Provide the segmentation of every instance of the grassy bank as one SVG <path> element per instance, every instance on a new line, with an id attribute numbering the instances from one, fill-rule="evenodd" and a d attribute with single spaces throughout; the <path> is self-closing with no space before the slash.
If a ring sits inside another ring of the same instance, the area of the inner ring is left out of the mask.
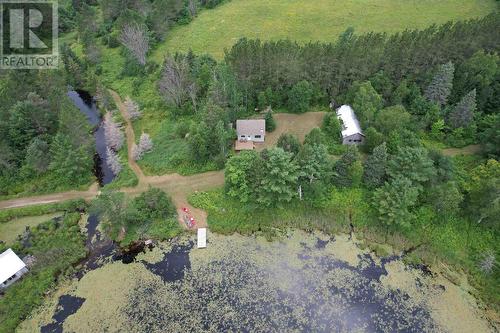
<path id="1" fill-rule="evenodd" d="M 2 241 L 8 246 L 12 244 L 16 239 L 20 235 L 28 228 L 33 228 L 42 223 L 43 222 L 62 215 L 61 211 L 56 213 L 46 214 L 39 216 L 31 216 L 19 218 L 14 219 L 8 222 L 2 223 L 0 225 L 0 241 Z"/>
<path id="2" fill-rule="evenodd" d="M 78 224 L 80 213 L 74 212 L 66 214 L 61 222 L 50 220 L 41 224 L 30 230 L 28 242 L 24 245 L 17 241 L 12 247 L 20 257 L 27 255 L 34 255 L 35 263 L 24 277 L 7 289 L 6 293 L 0 300 L 0 332 L 13 332 L 19 323 L 29 315 L 33 309 L 43 303 L 45 294 L 57 285 L 57 281 L 63 276 L 69 274 L 73 271 L 73 265 L 86 256 L 85 237 L 80 231 Z"/>
<path id="3" fill-rule="evenodd" d="M 75 200 L 70 200 L 62 202 L 38 205 L 0 210 L 0 223 L 7 222 L 15 218 L 19 218 L 29 216 L 39 216 L 45 214 L 53 213 L 61 211 L 69 211 L 82 210 L 86 208 L 86 202 L 82 199 L 77 199 Z"/>
<path id="4" fill-rule="evenodd" d="M 285 1 L 233 0 L 215 9 L 202 12 L 190 25 L 175 27 L 169 37 L 155 52 L 153 58 L 159 62 L 166 52 L 187 51 L 191 49 L 197 53 L 208 53 L 222 59 L 225 48 L 230 48 L 240 37 L 257 38 L 265 40 L 292 39 L 301 42 L 318 41 L 333 42 L 347 27 L 352 27 L 358 32 L 395 32 L 410 28 L 421 28 L 450 21 L 483 16 L 498 8 L 495 1 L 471 0 L 445 0 L 439 1 L 431 0 L 419 1 L 383 0 L 373 1 L 367 0 L 331 1 L 327 0 L 307 1 Z"/>

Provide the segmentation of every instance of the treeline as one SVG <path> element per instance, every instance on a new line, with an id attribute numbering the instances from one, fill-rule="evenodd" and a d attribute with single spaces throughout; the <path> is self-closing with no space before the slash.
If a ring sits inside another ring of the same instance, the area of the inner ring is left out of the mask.
<path id="1" fill-rule="evenodd" d="M 94 149 L 94 141 L 91 130 L 85 117 L 72 103 L 66 95 L 68 89 L 61 71 L 27 71 L 17 70 L 2 72 L 0 86 L 0 147 L 0 195 L 9 195 L 24 192 L 40 192 L 77 186 L 90 183 L 93 178 L 92 173 Z"/>
<path id="2" fill-rule="evenodd" d="M 356 35 L 352 29 L 346 30 L 336 43 L 311 43 L 302 45 L 286 40 L 262 42 L 258 40 L 241 39 L 226 53 L 225 60 L 235 73 L 249 103 L 254 104 L 260 92 L 272 91 L 271 98 L 277 106 L 286 106 L 288 92 L 293 86 L 304 80 L 311 84 L 324 101 L 342 101 L 342 97 L 354 82 L 368 80 L 380 72 L 392 87 L 397 87 L 404 79 L 414 81 L 422 88 L 427 85 L 431 77 L 429 72 L 440 65 L 451 61 L 457 66 L 481 49 L 487 53 L 499 51 L 500 29 L 500 13 L 493 13 L 483 18 L 461 22 L 450 22 L 440 26 L 432 26 L 424 30 L 409 30 L 391 35 L 384 33 L 372 33 Z M 455 95 L 462 96 L 463 92 L 458 91 Z"/>
<path id="3" fill-rule="evenodd" d="M 388 35 L 384 33 L 372 33 L 357 35 L 349 28 L 335 44 L 315 43 L 300 45 L 291 41 L 278 41 L 262 42 L 258 40 L 241 39 L 226 54 L 224 62 L 218 64 L 208 56 L 182 55 L 168 55 L 162 67 L 158 87 L 167 104 L 178 114 L 197 114 L 201 124 L 185 131 L 190 133 L 192 159 L 201 162 L 209 160 L 223 161 L 227 155 L 231 134 L 228 130 L 237 118 L 251 115 L 256 107 L 261 110 L 269 106 L 275 109 L 284 107 L 289 112 L 305 112 L 313 105 L 322 105 L 347 103 L 353 105 L 367 135 L 365 151 L 369 152 L 384 141 L 417 141 L 423 136 L 436 141 L 445 141 L 448 145 L 460 147 L 481 141 L 491 156 L 498 156 L 499 136 L 495 125 L 499 122 L 500 96 L 500 62 L 497 52 L 499 48 L 499 13 L 494 13 L 484 18 Z M 396 150 L 389 142 L 389 149 Z"/>

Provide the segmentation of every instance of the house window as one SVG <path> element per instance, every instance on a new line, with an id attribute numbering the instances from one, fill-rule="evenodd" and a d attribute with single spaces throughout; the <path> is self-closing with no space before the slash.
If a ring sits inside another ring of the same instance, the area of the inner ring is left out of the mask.
<path id="1" fill-rule="evenodd" d="M 242 138 L 243 138 L 247 137 L 244 135 L 239 136 Z"/>
<path id="2" fill-rule="evenodd" d="M 352 142 L 352 139 L 347 140 L 350 142 Z"/>
<path id="3" fill-rule="evenodd" d="M 256 140 L 257 139 L 260 139 L 261 137 L 261 135 L 255 135 Z"/>

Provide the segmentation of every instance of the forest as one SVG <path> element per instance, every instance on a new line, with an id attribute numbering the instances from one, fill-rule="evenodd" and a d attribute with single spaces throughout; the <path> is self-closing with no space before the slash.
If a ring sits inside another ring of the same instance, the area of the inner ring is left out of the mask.
<path id="1" fill-rule="evenodd" d="M 127 160 L 121 119 L 108 89 L 127 97 L 126 106 L 138 139 L 133 157 L 149 176 L 170 173 L 192 174 L 210 170 L 224 170 L 225 188 L 191 195 L 191 204 L 207 211 L 210 229 L 222 233 L 266 233 L 272 238 L 277 229 L 291 227 L 361 233 L 374 244 L 388 244 L 413 249 L 411 264 L 431 264 L 439 259 L 468 274 L 480 297 L 495 308 L 499 309 L 500 201 L 500 18 L 498 11 L 479 18 L 393 33 L 362 33 L 348 27 L 335 42 L 299 43 L 289 39 L 270 41 L 241 38 L 219 60 L 209 54 L 165 53 L 160 62 L 151 56 L 175 28 L 190 23 L 200 12 L 215 9 L 222 0 L 91 1 L 75 0 L 60 3 L 60 20 L 62 68 L 56 71 L 0 71 L 0 199 L 89 187 L 95 181 L 93 129 L 67 96 L 68 90 L 81 89 L 94 96 L 104 119 L 110 167 L 115 175 L 122 174 L 118 189 L 130 174 L 125 172 Z M 146 236 L 164 240 L 179 234 L 173 203 L 163 192 L 151 189 L 132 199 L 117 191 L 104 191 L 89 210 L 102 218 L 104 231 L 112 240 L 126 245 Z M 281 135 L 275 148 L 234 154 L 235 120 L 259 115 L 265 109 L 266 130 L 272 132 L 276 125 L 272 116 L 283 112 L 300 114 L 314 110 L 326 111 L 322 126 L 313 129 L 302 142 L 289 132 Z M 329 104 L 335 108 L 348 103 L 355 111 L 365 135 L 365 144 L 358 147 L 341 145 L 341 123 Z M 81 236 L 76 230 L 77 213 L 68 212 L 61 224 L 43 226 L 33 237 L 44 237 L 44 227 L 76 240 L 66 267 L 50 267 L 58 272 L 83 257 Z M 465 154 L 446 153 L 453 148 Z M 130 233 L 123 236 L 125 226 Z"/>

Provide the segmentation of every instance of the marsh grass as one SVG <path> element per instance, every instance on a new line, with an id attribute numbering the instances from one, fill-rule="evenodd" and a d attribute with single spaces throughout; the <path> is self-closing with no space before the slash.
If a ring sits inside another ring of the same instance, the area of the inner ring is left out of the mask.
<path id="1" fill-rule="evenodd" d="M 45 214 L 54 213 L 60 211 L 83 211 L 87 207 L 87 203 L 82 199 L 74 199 L 76 200 L 71 200 L 55 203 L 46 204 L 30 206 L 16 208 L 12 208 L 0 210 L 0 223 L 4 223 L 9 221 L 15 218 L 19 218 L 27 216 L 37 216 Z"/>
<path id="2" fill-rule="evenodd" d="M 3 241 L 8 246 L 14 242 L 18 236 L 22 234 L 27 228 L 33 228 L 42 223 L 43 222 L 62 215 L 62 212 L 57 212 L 55 213 L 47 214 L 39 216 L 33 216 L 23 217 L 16 219 L 16 218 L 4 223 L 0 223 L 0 241 Z"/>

